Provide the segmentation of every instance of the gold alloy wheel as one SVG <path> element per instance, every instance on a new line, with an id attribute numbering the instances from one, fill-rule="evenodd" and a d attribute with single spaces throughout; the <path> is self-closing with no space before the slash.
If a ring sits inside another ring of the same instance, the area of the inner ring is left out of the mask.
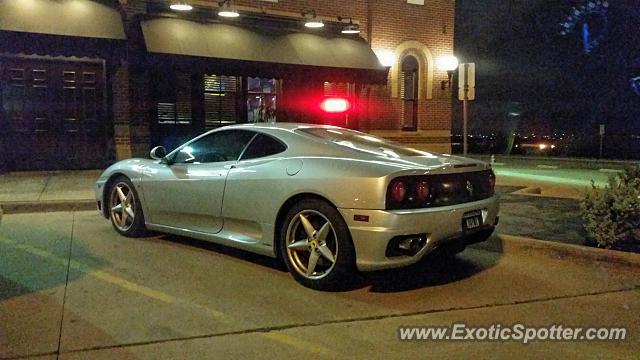
<path id="1" fill-rule="evenodd" d="M 127 183 L 119 182 L 113 186 L 110 198 L 110 210 L 112 222 L 117 229 L 123 232 L 127 232 L 133 226 L 135 219 L 135 202 L 134 193 Z"/>
<path id="2" fill-rule="evenodd" d="M 287 255 L 289 260 L 296 272 L 308 279 L 315 280 L 320 279 L 328 275 L 334 269 L 339 249 L 335 231 L 331 223 L 326 216 L 319 212 L 314 210 L 303 210 L 293 217 L 287 229 L 286 242 Z"/>

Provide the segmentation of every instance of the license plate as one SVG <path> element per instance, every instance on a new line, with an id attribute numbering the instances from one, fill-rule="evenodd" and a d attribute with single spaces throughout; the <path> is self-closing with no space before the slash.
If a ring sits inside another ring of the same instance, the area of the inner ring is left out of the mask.
<path id="1" fill-rule="evenodd" d="M 469 213 L 464 215 L 462 221 L 462 226 L 464 231 L 472 230 L 478 228 L 482 225 L 482 215 L 477 212 L 471 212 Z"/>

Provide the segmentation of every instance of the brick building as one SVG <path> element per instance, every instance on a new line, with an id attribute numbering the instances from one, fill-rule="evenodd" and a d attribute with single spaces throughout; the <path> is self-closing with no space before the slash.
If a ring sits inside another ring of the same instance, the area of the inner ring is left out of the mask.
<path id="1" fill-rule="evenodd" d="M 201 0 L 184 1 L 194 7 L 191 11 L 171 11 L 169 0 L 2 0 L 0 6 L 0 84 L 1 95 L 0 146 L 4 147 L 0 168 L 6 171 L 82 168 L 99 168 L 114 160 L 147 155 L 151 146 L 162 144 L 170 147 L 207 129 L 233 123 L 268 121 L 285 121 L 327 123 L 354 128 L 435 151 L 450 152 L 451 94 L 446 72 L 436 66 L 438 59 L 453 53 L 454 0 L 357 0 L 353 1 L 289 0 L 236 0 L 229 3 Z M 348 111 L 334 114 L 322 110 L 319 105 L 327 96 L 349 99 Z M 241 16 L 226 19 L 216 14 L 221 6 L 231 4 Z M 324 23 L 324 28 L 308 29 L 302 23 L 314 17 Z M 350 25 L 359 28 L 360 34 L 343 34 L 341 30 Z"/>

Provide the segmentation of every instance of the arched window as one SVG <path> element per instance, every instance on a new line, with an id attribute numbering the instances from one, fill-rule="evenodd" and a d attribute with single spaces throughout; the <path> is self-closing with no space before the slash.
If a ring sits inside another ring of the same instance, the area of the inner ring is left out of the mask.
<path id="1" fill-rule="evenodd" d="M 402 60 L 401 65 L 400 96 L 403 101 L 403 116 L 402 129 L 404 130 L 413 131 L 417 129 L 417 115 L 418 93 L 419 67 L 418 59 L 411 55 L 406 55 Z"/>
<path id="2" fill-rule="evenodd" d="M 390 74 L 390 89 L 392 98 L 403 98 L 401 91 L 404 86 L 403 73 L 405 69 L 418 68 L 417 73 L 417 87 L 414 88 L 416 99 L 423 100 L 429 100 L 433 98 L 433 56 L 427 46 L 417 41 L 410 40 L 404 42 L 397 46 L 394 52 L 396 55 L 397 62 L 392 66 Z M 418 66 L 414 61 L 417 61 Z"/>

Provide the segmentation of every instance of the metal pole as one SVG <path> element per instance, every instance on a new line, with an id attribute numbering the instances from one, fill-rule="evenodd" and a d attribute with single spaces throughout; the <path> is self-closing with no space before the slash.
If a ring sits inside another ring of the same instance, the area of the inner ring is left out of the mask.
<path id="1" fill-rule="evenodd" d="M 468 101 L 465 95 L 465 99 L 463 101 L 463 155 L 467 156 L 468 148 L 467 138 L 468 136 L 468 112 L 467 107 Z"/>
<path id="2" fill-rule="evenodd" d="M 599 158 L 602 159 L 603 155 L 603 141 L 604 135 L 602 134 L 600 134 L 600 141 L 599 154 Z"/>
<path id="3" fill-rule="evenodd" d="M 468 140 L 467 142 L 468 134 L 468 103 L 469 83 L 468 78 L 469 64 L 465 62 L 464 67 L 464 86 L 463 109 L 463 155 L 467 156 L 468 150 Z"/>

